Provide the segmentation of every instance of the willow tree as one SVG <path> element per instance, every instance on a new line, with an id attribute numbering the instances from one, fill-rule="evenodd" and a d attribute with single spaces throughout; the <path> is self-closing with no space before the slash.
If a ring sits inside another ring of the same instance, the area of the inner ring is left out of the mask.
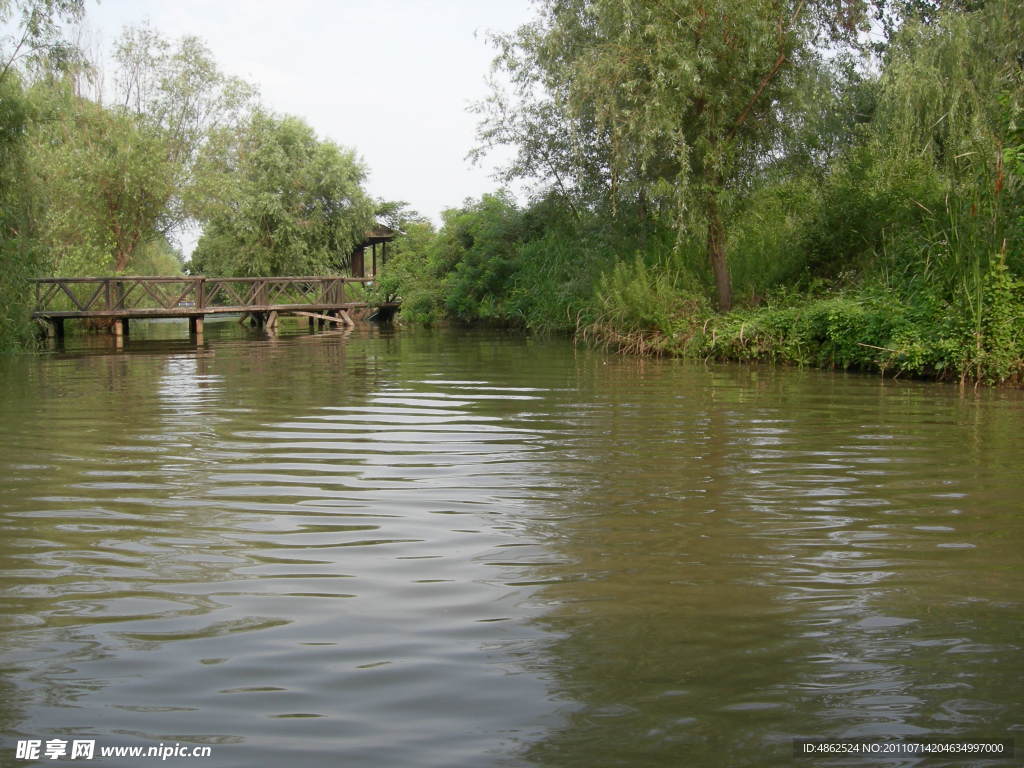
<path id="1" fill-rule="evenodd" d="M 200 154 L 190 204 L 194 217 L 203 224 L 203 234 L 193 255 L 193 270 L 210 274 L 248 276 L 325 274 L 340 269 L 373 223 L 374 204 L 363 188 L 366 170 L 354 151 L 317 137 L 312 128 L 299 118 L 255 112 L 240 134 L 229 128 L 215 133 Z"/>
<path id="2" fill-rule="evenodd" d="M 35 80 L 28 92 L 34 112 L 24 134 L 28 172 L 42 202 L 35 218 L 35 236 L 50 256 L 52 270 L 72 275 L 135 271 L 155 249 L 167 249 L 176 232 L 189 223 L 182 203 L 199 150 L 212 130 L 240 124 L 253 99 L 253 88 L 219 72 L 208 49 L 196 38 L 185 38 L 173 45 L 146 27 L 126 29 L 114 50 L 117 63 L 115 87 L 105 94 L 98 89 L 91 100 L 83 95 L 98 79 L 99 65 L 86 62 L 61 70 L 47 60 L 34 67 Z"/>
<path id="3" fill-rule="evenodd" d="M 157 237 L 166 208 L 175 188 L 174 165 L 167 160 L 164 138 L 129 115 L 75 95 L 69 81 L 38 82 L 30 92 L 37 119 L 27 133 L 28 168 L 45 203 L 39 206 L 35 223 L 35 235 L 49 254 L 50 268 L 59 274 L 80 275 L 126 271 L 139 247 Z"/>
<path id="4" fill-rule="evenodd" d="M 723 206 L 728 195 L 739 188 L 755 169 L 766 162 L 778 143 L 778 130 L 786 118 L 794 83 L 793 72 L 815 53 L 821 41 L 855 35 L 864 7 L 855 0 L 753 0 L 542 0 L 540 20 L 499 41 L 504 49 L 496 64 L 510 74 L 522 94 L 553 93 L 549 103 L 572 127 L 562 134 L 593 136 L 587 144 L 604 152 L 602 167 L 612 197 L 639 196 L 670 209 L 680 232 L 704 231 L 720 309 L 730 309 L 732 297 Z M 500 117 L 494 114 L 482 133 L 500 137 Z"/>
<path id="5" fill-rule="evenodd" d="M 27 280 L 43 273 L 46 253 L 33 236 L 33 218 L 41 196 L 27 161 L 26 133 L 31 123 L 33 109 L 25 92 L 21 64 L 39 58 L 67 62 L 75 58 L 75 50 L 63 37 L 61 23 L 79 20 L 84 12 L 84 0 L 0 0 L 0 353 L 16 349 L 31 338 L 28 301 L 31 295 Z"/>
<path id="6" fill-rule="evenodd" d="M 877 115 L 874 122 L 871 149 L 882 184 L 914 174 L 933 181 L 932 200 L 907 195 L 903 205 L 927 209 L 930 240 L 942 246 L 933 249 L 947 281 L 959 282 L 963 270 L 984 272 L 990 257 L 1003 250 L 1016 268 L 1024 267 L 1024 255 L 1020 251 L 1024 238 L 1019 219 L 1024 196 L 1024 179 L 1015 164 L 1024 132 L 1024 6 L 1014 0 L 990 0 L 980 9 L 969 12 L 943 12 L 931 24 L 910 23 L 893 38 L 882 77 Z"/>
<path id="7" fill-rule="evenodd" d="M 174 170 L 175 191 L 167 200 L 160 224 L 165 234 L 188 223 L 188 214 L 183 205 L 185 190 L 193 181 L 193 170 L 201 148 L 212 133 L 223 130 L 239 131 L 257 104 L 257 91 L 253 85 L 221 71 L 206 44 L 196 36 L 184 36 L 173 44 L 147 25 L 125 28 L 115 45 L 114 57 L 118 65 L 116 75 L 115 108 L 133 116 L 142 128 L 158 134 L 164 144 L 163 153 Z"/>

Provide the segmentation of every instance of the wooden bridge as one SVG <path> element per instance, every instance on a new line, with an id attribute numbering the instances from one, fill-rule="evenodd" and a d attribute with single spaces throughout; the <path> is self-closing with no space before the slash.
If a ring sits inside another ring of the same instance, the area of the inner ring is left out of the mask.
<path id="1" fill-rule="evenodd" d="M 282 277 L 228 278 L 198 277 L 112 277 L 42 278 L 33 280 L 35 291 L 33 318 L 46 324 L 48 335 L 60 337 L 64 332 L 64 321 L 68 319 L 98 319 L 110 322 L 115 336 L 120 339 L 129 332 L 129 320 L 152 318 L 188 318 L 190 334 L 202 337 L 204 316 L 216 314 L 239 313 L 251 317 L 256 325 L 273 329 L 280 314 L 292 314 L 307 317 L 310 324 L 332 322 L 352 326 L 354 312 L 376 308 L 392 314 L 399 305 L 395 302 L 368 302 L 363 285 L 373 278 L 341 277 Z"/>

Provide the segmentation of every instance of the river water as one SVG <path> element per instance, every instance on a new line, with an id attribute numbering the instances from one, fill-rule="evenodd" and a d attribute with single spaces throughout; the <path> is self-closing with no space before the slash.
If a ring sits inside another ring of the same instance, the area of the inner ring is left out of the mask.
<path id="1" fill-rule="evenodd" d="M 17 740 L 94 740 L 95 760 L 42 760 L 39 764 L 147 765 L 99 756 L 100 746 L 207 745 L 213 757 L 165 764 L 227 766 L 763 766 L 841 764 L 793 756 L 793 738 L 1015 738 L 1024 752 L 1024 397 L 1017 391 L 962 393 L 955 387 L 850 374 L 621 358 L 551 340 L 503 334 L 366 330 L 260 338 L 229 322 L 208 324 L 203 346 L 190 345 L 176 323 L 140 324 L 121 352 L 105 338 L 69 338 L 67 348 L 0 366 L 0 658 L 0 765 L 29 765 L 15 756 Z M 902 757 L 886 765 L 965 765 L 964 761 Z"/>

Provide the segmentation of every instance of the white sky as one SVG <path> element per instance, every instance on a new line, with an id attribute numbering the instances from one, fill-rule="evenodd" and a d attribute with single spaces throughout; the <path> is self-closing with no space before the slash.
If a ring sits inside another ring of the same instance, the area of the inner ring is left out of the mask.
<path id="1" fill-rule="evenodd" d="M 493 167 L 472 167 L 465 158 L 475 141 L 476 117 L 465 110 L 469 103 L 487 95 L 486 78 L 495 51 L 485 40 L 487 31 L 509 32 L 532 17 L 530 0 L 163 0 L 87 0 L 86 24 L 90 37 L 107 53 L 124 26 L 148 22 L 166 39 L 196 34 L 206 42 L 222 71 L 254 83 L 266 108 L 303 117 L 323 137 L 356 149 L 369 168 L 368 190 L 372 196 L 405 201 L 437 222 L 440 211 L 498 186 L 490 177 Z"/>

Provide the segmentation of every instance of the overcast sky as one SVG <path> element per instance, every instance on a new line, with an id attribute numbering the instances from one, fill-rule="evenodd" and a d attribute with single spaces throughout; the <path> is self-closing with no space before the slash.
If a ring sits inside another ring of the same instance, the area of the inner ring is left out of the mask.
<path id="1" fill-rule="evenodd" d="M 373 196 L 408 201 L 412 207 L 438 221 L 439 211 L 496 188 L 490 168 L 472 167 L 464 157 L 474 144 L 476 117 L 465 110 L 468 104 L 487 95 L 486 78 L 495 51 L 486 42 L 487 31 L 508 32 L 532 16 L 530 0 L 146 0 L 88 0 L 86 25 L 92 38 L 108 51 L 125 26 L 149 22 L 162 36 L 173 39 L 194 34 L 205 40 L 222 70 L 257 85 L 266 108 L 303 117 L 321 136 L 356 149 L 369 167 L 368 190 Z"/>

